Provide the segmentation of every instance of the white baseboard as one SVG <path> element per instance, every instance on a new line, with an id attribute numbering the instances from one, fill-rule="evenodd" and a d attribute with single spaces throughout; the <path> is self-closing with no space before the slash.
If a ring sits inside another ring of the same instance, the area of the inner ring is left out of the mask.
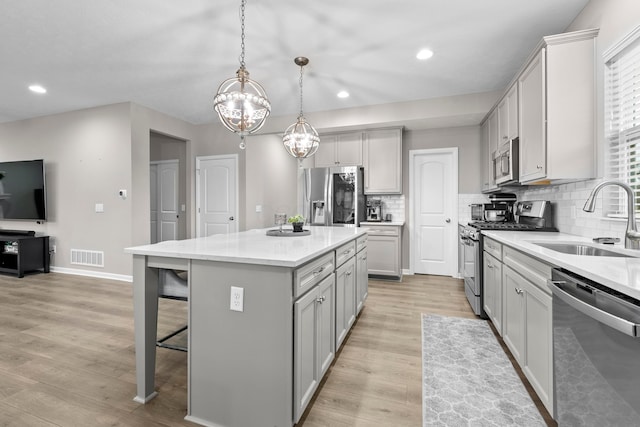
<path id="1" fill-rule="evenodd" d="M 409 269 L 403 269 L 402 271 L 403 275 L 414 275 L 413 271 L 412 271 Z"/>
<path id="2" fill-rule="evenodd" d="M 132 282 L 133 280 L 131 275 L 123 275 L 108 273 L 98 272 L 89 270 L 71 269 L 70 268 L 54 267 L 49 268 L 51 272 L 66 274 L 83 276 L 106 279 L 122 281 L 128 282 Z"/>

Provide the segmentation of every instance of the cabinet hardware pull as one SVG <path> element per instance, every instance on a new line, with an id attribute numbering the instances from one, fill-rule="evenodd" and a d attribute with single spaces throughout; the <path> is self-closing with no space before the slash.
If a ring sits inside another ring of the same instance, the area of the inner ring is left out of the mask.
<path id="1" fill-rule="evenodd" d="M 316 300 L 316 302 L 321 303 L 323 303 L 324 302 L 326 298 L 325 296 L 321 296 L 322 297 L 318 297 Z"/>
<path id="2" fill-rule="evenodd" d="M 519 295 L 521 295 L 523 292 L 523 290 L 518 288 L 515 288 L 515 292 Z"/>
<path id="3" fill-rule="evenodd" d="M 346 271 L 346 275 L 349 276 L 353 273 L 352 272 L 350 269 L 347 273 Z"/>
<path id="4" fill-rule="evenodd" d="M 495 267 L 491 264 L 489 263 L 487 264 L 488 268 L 492 269 Z"/>
<path id="5" fill-rule="evenodd" d="M 318 270 L 313 272 L 314 277 L 315 276 L 320 274 L 324 271 L 325 267 L 324 265 L 323 267 L 322 267 Z"/>

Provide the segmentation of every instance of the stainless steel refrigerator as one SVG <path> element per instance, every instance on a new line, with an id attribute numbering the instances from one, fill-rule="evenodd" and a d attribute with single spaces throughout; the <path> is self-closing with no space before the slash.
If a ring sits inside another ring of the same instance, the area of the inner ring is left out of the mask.
<path id="1" fill-rule="evenodd" d="M 301 197 L 304 215 L 308 224 L 324 226 L 359 226 L 364 219 L 365 211 L 365 201 L 363 189 L 363 167 L 350 166 L 352 167 L 313 168 L 304 169 L 301 190 Z"/>

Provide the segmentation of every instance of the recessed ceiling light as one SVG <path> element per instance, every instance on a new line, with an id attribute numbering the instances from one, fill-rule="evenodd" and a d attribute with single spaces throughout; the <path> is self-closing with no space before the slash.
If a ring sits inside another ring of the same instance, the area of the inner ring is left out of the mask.
<path id="1" fill-rule="evenodd" d="M 422 49 L 417 53 L 416 58 L 420 60 L 425 60 L 430 58 L 434 55 L 433 51 L 432 51 L 428 49 Z"/>
<path id="2" fill-rule="evenodd" d="M 44 87 L 40 85 L 35 84 L 29 86 L 29 90 L 31 90 L 31 91 L 39 94 L 43 94 L 47 92 L 47 91 Z"/>
<path id="3" fill-rule="evenodd" d="M 338 92 L 337 96 L 340 98 L 348 98 L 350 96 L 348 92 L 343 90 L 343 91 Z"/>

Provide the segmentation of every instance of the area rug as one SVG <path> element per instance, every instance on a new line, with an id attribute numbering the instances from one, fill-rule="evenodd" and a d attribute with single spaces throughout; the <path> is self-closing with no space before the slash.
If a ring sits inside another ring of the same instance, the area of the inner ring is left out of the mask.
<path id="1" fill-rule="evenodd" d="M 423 426 L 459 427 L 468 426 L 524 427 L 533 426 L 547 426 L 524 386 L 486 321 L 422 314 L 423 395 Z"/>

